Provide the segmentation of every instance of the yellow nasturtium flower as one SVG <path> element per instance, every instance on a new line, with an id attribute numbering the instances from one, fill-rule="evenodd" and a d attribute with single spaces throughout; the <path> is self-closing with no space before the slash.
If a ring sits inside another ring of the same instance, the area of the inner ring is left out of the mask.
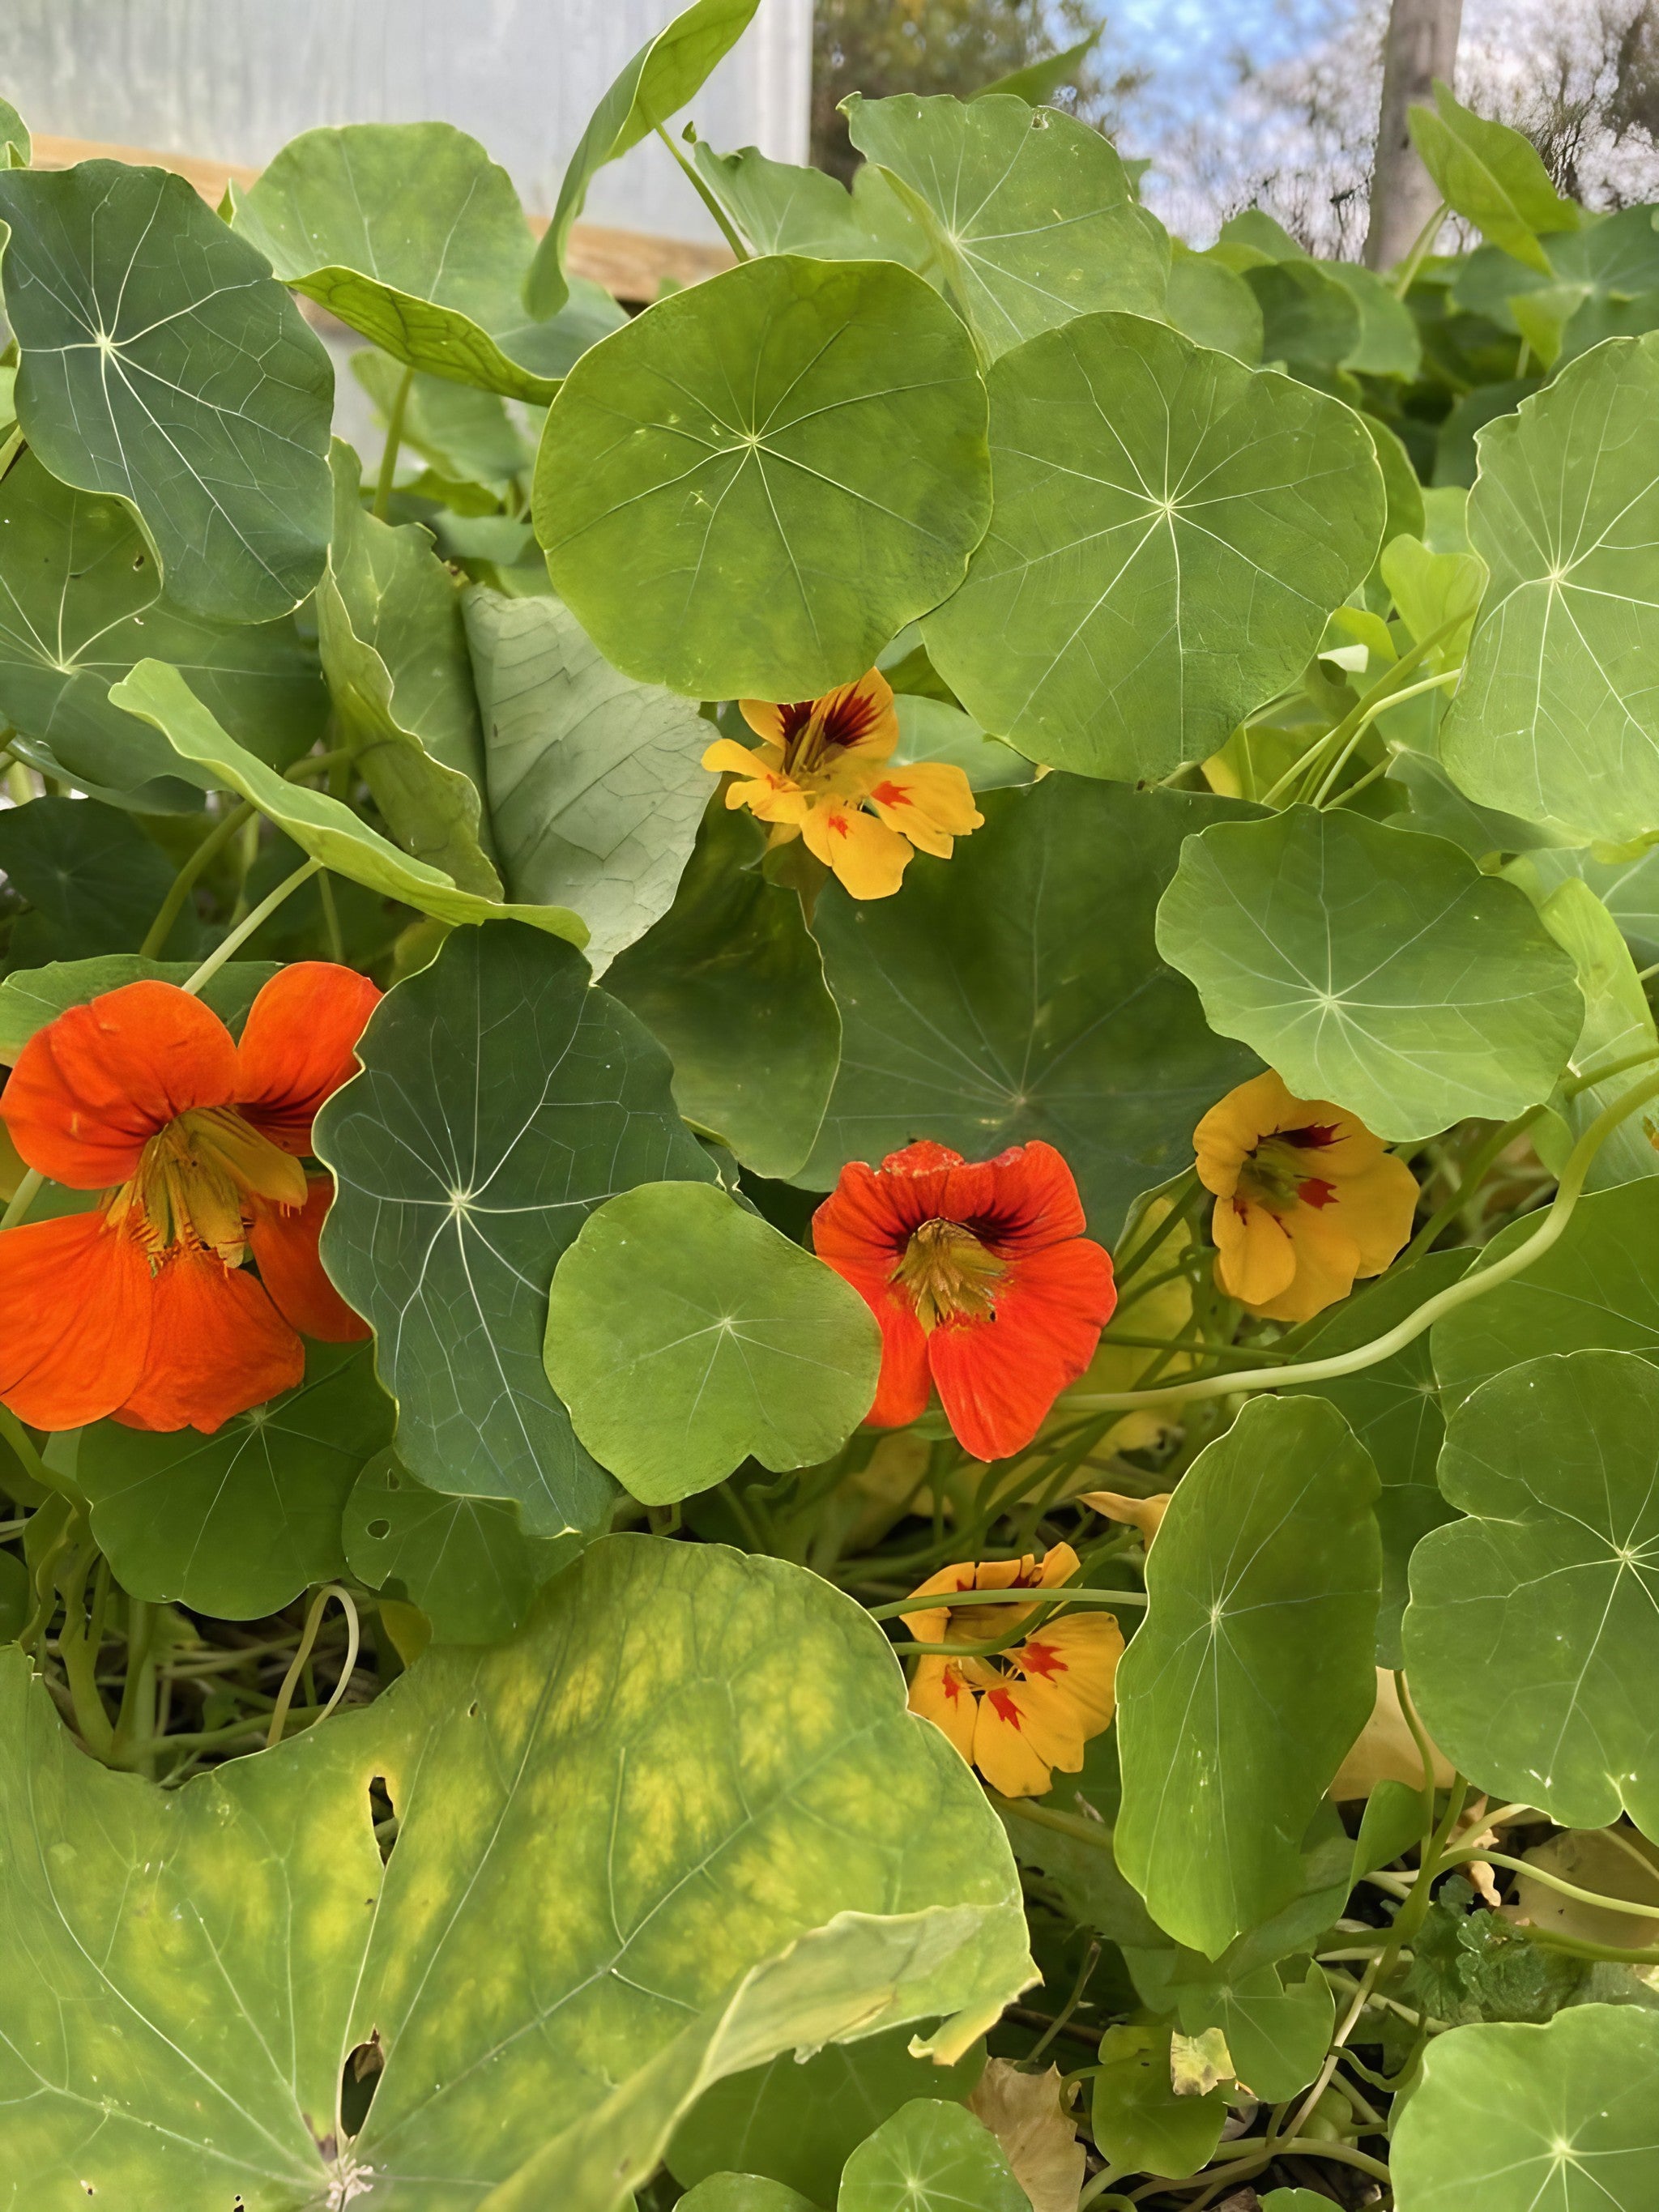
<path id="1" fill-rule="evenodd" d="M 1290 1322 L 1304 1322 L 1348 1295 L 1357 1278 L 1377 1275 L 1389 1266 L 1409 1238 L 1419 1189 L 1408 1168 L 1351 1114 L 1329 1103 L 1294 1098 L 1277 1073 L 1269 1071 L 1233 1090 L 1203 1117 L 1194 1133 L 1198 1175 L 1216 1197 L 1211 1231 L 1217 1248 L 1216 1279 L 1223 1290 L 1257 1316 Z"/>
<path id="2" fill-rule="evenodd" d="M 753 749 L 724 738 L 709 745 L 702 757 L 704 769 L 734 775 L 726 796 L 728 808 L 745 807 L 770 828 L 770 842 L 777 845 L 799 836 L 855 898 L 873 898 L 895 893 L 915 848 L 949 859 L 955 836 L 967 834 L 983 823 L 963 771 L 947 763 L 890 764 L 899 730 L 891 689 L 878 672 L 873 671 L 812 701 L 780 704 L 746 699 L 739 703 L 744 720 L 762 742 Z"/>
<path id="3" fill-rule="evenodd" d="M 1053 1769 L 1076 1772 L 1083 1765 L 1085 1743 L 1109 1726 L 1115 1712 L 1115 1679 L 1125 1638 L 1112 1614 L 1092 1611 L 1054 1620 L 1011 1648 L 991 1656 L 923 1656 L 917 1660 L 908 1700 L 912 1710 L 935 1722 L 967 1760 L 1004 1796 L 1041 1795 L 1051 1785 Z M 941 1570 L 912 1593 L 918 1608 L 903 1615 L 904 1625 L 921 1644 L 987 1644 L 1028 1617 L 1029 1608 L 1000 1606 L 950 1607 L 949 1595 L 974 1589 L 1024 1588 L 1050 1592 L 1075 1575 L 1080 1562 L 1072 1547 L 1051 1547 L 1040 1565 L 1030 1554 L 1018 1560 L 960 1564 Z"/>

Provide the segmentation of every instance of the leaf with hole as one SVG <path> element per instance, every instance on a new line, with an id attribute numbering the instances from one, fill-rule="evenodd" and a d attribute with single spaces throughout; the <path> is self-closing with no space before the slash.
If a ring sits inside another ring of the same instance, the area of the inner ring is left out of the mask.
<path id="1" fill-rule="evenodd" d="M 515 1505 L 487 1498 L 441 1494 L 415 1480 L 389 1449 L 378 1453 L 363 1466 L 344 1504 L 343 1554 L 350 1571 L 372 1587 L 420 1607 L 439 1643 L 490 1644 L 520 1629 L 539 1589 L 568 1562 L 574 1547 L 570 1539 L 548 1540 L 526 1534 Z"/>
<path id="2" fill-rule="evenodd" d="M 419 2212 L 471 2202 L 495 2212 L 617 2212 L 706 2083 L 788 2049 L 951 2014 L 935 2042 L 954 2057 L 1029 1975 L 1016 1875 L 975 1783 L 938 1732 L 905 1713 L 898 1670 L 879 1632 L 847 1601 L 794 1565 L 631 1536 L 599 1544 L 550 1587 L 518 1638 L 485 1651 L 433 1649 L 374 1705 L 168 1791 L 98 1765 L 76 1747 L 21 1652 L 0 1653 L 0 1820 L 9 1970 L 0 1991 L 0 2093 L 8 2105 L 8 2155 L 40 2205 L 99 2200 L 212 2212 L 240 2196 L 251 2212 L 291 2212 L 373 2191 Z M 360 2133 L 340 2132 L 342 2069 L 374 2033 L 386 2057 Z M 398 1814 L 398 1838 L 383 1866 L 368 1793 L 378 1780 Z M 798 1693 L 779 1704 L 781 1666 Z"/>

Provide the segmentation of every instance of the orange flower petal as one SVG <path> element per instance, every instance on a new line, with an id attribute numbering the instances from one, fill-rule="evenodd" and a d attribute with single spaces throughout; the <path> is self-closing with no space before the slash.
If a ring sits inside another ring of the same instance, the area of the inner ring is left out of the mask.
<path id="1" fill-rule="evenodd" d="M 1077 1238 L 1020 1255 L 997 1286 L 994 1319 L 941 1324 L 927 1339 L 929 1366 L 951 1429 L 966 1450 L 984 1461 L 1012 1457 L 1029 1444 L 1060 1392 L 1085 1370 L 1115 1303 L 1109 1259 L 1103 1249 L 1085 1239 Z"/>
<path id="2" fill-rule="evenodd" d="M 151 1326 L 142 1377 L 130 1395 L 113 1408 L 113 1418 L 131 1427 L 174 1431 L 187 1426 L 211 1433 L 230 1417 L 297 1385 L 304 1376 L 304 1352 L 301 1341 L 249 1271 L 227 1268 L 215 1256 L 179 1246 L 171 1252 L 151 1284 Z"/>
<path id="3" fill-rule="evenodd" d="M 306 961 L 286 967 L 263 987 L 252 1004 L 237 1052 L 236 1104 L 245 1119 L 282 1149 L 298 1157 L 310 1151 L 312 1122 L 324 1102 L 358 1070 L 355 1047 L 381 994 L 370 980 L 339 964 Z"/>
<path id="4" fill-rule="evenodd" d="M 830 868 L 851 896 L 860 899 L 888 896 L 896 892 L 913 851 L 908 842 L 856 805 L 837 797 L 811 804 L 801 823 L 802 836 L 814 856 Z"/>
<path id="5" fill-rule="evenodd" d="M 363 1341 L 372 1334 L 369 1325 L 347 1304 L 323 1268 L 319 1250 L 319 1236 L 334 1193 L 330 1177 L 308 1178 L 306 1203 L 299 1209 L 280 1208 L 255 1202 L 248 1231 L 249 1246 L 265 1289 L 283 1319 L 304 1335 L 329 1343 Z"/>
<path id="6" fill-rule="evenodd" d="M 107 1189 L 136 1173 L 145 1142 L 183 1111 L 233 1103 L 237 1081 L 236 1047 L 223 1023 L 198 1000 L 170 983 L 145 979 L 67 1010 L 28 1040 L 7 1083 L 0 1108 L 20 1154 L 34 1168 L 58 1182 L 79 1189 Z"/>
<path id="7" fill-rule="evenodd" d="M 151 1330 L 152 1282 L 147 1256 L 132 1239 L 110 1229 L 100 1211 L 18 1227 L 0 1235 L 0 1399 L 27 1425 L 47 1431 L 75 1428 L 109 1414 L 135 1389 L 143 1369 Z"/>

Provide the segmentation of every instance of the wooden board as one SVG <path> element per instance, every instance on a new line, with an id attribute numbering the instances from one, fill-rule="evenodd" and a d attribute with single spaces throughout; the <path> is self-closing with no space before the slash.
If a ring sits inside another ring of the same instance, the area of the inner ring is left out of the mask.
<path id="1" fill-rule="evenodd" d="M 665 277 L 682 285 L 690 285 L 733 264 L 728 248 L 581 222 L 573 231 L 568 258 L 569 270 L 601 284 L 619 300 L 633 304 L 646 303 L 655 298 Z M 184 177 L 211 205 L 218 206 L 230 181 L 246 189 L 260 172 L 241 164 L 204 157 L 38 134 L 33 140 L 34 165 L 46 168 L 64 168 L 93 158 L 112 159 L 135 165 L 161 167 Z M 529 216 L 532 229 L 538 234 L 546 228 L 546 217 Z"/>

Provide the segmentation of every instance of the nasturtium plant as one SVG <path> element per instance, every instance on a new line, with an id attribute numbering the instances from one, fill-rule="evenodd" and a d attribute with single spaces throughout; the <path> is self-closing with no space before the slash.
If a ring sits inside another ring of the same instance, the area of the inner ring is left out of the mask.
<path id="1" fill-rule="evenodd" d="M 1659 726 L 1655 720 L 1659 203 L 1583 208 L 1522 136 L 1437 92 L 1411 125 L 1447 205 L 1392 270 L 1326 258 L 1258 206 L 1198 247 L 1138 204 L 1143 161 L 1059 105 L 1089 42 L 958 99 L 850 96 L 847 177 L 705 142 L 704 86 L 756 15 L 754 0 L 692 0 L 625 63 L 578 139 L 541 239 L 484 140 L 419 118 L 309 131 L 214 207 L 166 168 L 63 156 L 0 110 L 0 2172 L 20 2211 L 1033 2212 L 1388 2202 L 1402 2212 L 1654 2212 L 1659 1338 Z M 731 255 L 579 229 L 594 178 L 654 137 Z"/>

